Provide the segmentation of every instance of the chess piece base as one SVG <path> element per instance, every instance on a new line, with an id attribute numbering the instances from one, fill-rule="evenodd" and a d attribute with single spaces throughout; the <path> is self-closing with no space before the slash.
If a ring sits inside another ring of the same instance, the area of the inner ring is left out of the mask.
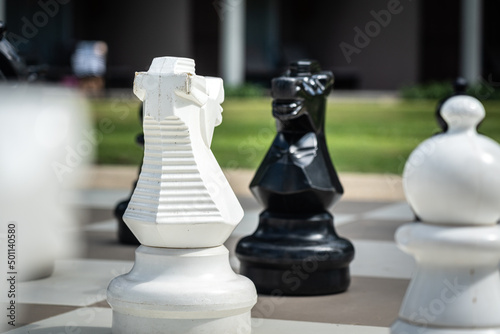
<path id="1" fill-rule="evenodd" d="M 339 293 L 347 290 L 350 283 L 349 264 L 354 256 L 354 247 L 348 240 L 337 237 L 333 225 L 333 217 L 327 212 L 316 215 L 300 217 L 295 216 L 291 217 L 279 216 L 265 210 L 260 216 L 259 226 L 253 235 L 244 238 L 237 244 L 236 253 L 241 263 L 240 268 L 240 273 L 250 278 L 254 283 L 259 293 L 266 294 L 301 295 L 319 295 Z"/>
<path id="2" fill-rule="evenodd" d="M 467 227 L 453 226 L 443 226 L 420 223 L 411 223 L 401 226 L 396 233 L 396 241 L 402 250 L 414 256 L 417 261 L 417 267 L 402 304 L 397 322 L 393 325 L 392 333 L 500 333 L 500 327 L 500 275 L 498 265 L 500 258 L 500 225 Z"/>
<path id="3" fill-rule="evenodd" d="M 251 326 L 250 322 L 251 318 L 250 311 L 237 315 L 220 318 L 196 319 L 157 319 L 144 317 L 134 316 L 113 311 L 112 334 L 133 333 L 158 333 L 181 334 L 217 334 L 226 333 L 251 334 Z"/>
<path id="4" fill-rule="evenodd" d="M 307 263 L 307 259 L 288 266 L 284 269 L 257 267 L 250 266 L 246 264 L 240 268 L 240 273 L 253 281 L 259 294 L 276 295 L 303 296 L 323 295 L 339 293 L 346 291 L 350 284 L 349 267 L 317 271 L 312 273 L 308 272 L 303 263 Z"/>
<path id="5" fill-rule="evenodd" d="M 209 248 L 186 249 L 160 248 L 141 246 L 136 251 L 136 260 L 133 269 L 127 274 L 115 278 L 109 285 L 107 299 L 113 310 L 113 333 L 137 334 L 163 332 L 168 328 L 168 332 L 176 334 L 227 333 L 250 333 L 250 311 L 257 299 L 255 288 L 250 280 L 233 272 L 229 264 L 228 251 L 224 246 Z"/>

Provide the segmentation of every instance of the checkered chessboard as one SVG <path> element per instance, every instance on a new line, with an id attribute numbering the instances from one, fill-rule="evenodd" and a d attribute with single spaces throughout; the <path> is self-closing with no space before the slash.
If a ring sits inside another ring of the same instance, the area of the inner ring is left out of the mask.
<path id="1" fill-rule="evenodd" d="M 252 312 L 253 334 L 276 333 L 389 333 L 388 328 L 395 319 L 415 265 L 413 258 L 399 250 L 393 240 L 394 233 L 399 226 L 415 219 L 406 202 L 388 201 L 366 201 L 342 200 L 332 209 L 338 234 L 351 240 L 356 248 L 355 260 L 350 265 L 352 280 L 349 290 L 342 294 L 308 297 L 282 297 L 260 296 Z M 118 275 L 128 272 L 133 265 L 135 246 L 120 245 L 117 241 L 117 224 L 112 215 L 112 210 L 118 201 L 127 197 L 130 192 L 125 190 L 105 190 L 89 189 L 70 199 L 77 209 L 86 216 L 81 225 L 81 237 L 86 245 L 86 250 L 80 258 L 57 261 L 53 275 L 47 278 L 18 284 L 16 329 L 9 326 L 1 328 L 11 334 L 30 333 L 50 334 L 69 333 L 111 333 L 112 311 L 106 301 L 106 289 L 111 279 Z M 245 211 L 245 217 L 225 244 L 231 252 L 231 264 L 236 271 L 239 264 L 233 252 L 239 238 L 252 233 L 257 225 L 260 208 L 253 198 L 248 196 L 238 196 Z"/>

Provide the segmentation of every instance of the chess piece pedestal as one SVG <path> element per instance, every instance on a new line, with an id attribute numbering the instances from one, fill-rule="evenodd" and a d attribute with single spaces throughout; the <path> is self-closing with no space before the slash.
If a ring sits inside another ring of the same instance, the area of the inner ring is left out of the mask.
<path id="1" fill-rule="evenodd" d="M 417 261 L 417 267 L 402 304 L 399 314 L 399 319 L 392 325 L 391 333 L 426 333 L 430 334 L 467 333 L 500 333 L 500 274 L 498 264 L 500 260 L 500 225 L 473 227 L 453 227 L 416 223 L 410 223 L 399 228 L 395 237 L 399 247 L 407 253 L 414 256 Z"/>
<path id="2" fill-rule="evenodd" d="M 204 248 L 181 249 L 140 246 L 136 251 L 135 265 L 130 273 L 114 278 L 108 290 L 108 301 L 113 307 L 113 333 L 147 333 L 166 332 L 174 334 L 229 333 L 250 333 L 250 311 L 255 302 L 255 291 L 251 281 L 233 272 L 229 264 L 228 251 L 224 246 Z"/>
<path id="3" fill-rule="evenodd" d="M 332 215 L 327 212 L 310 216 L 281 216 L 265 211 L 260 215 L 258 228 L 254 234 L 241 240 L 238 245 L 238 258 L 243 264 L 240 269 L 241 274 L 251 278 L 260 293 L 269 294 L 278 293 L 288 295 L 318 295 L 336 293 L 345 291 L 350 284 L 349 265 L 353 257 L 352 245 L 348 240 L 338 237 L 334 229 Z"/>
<path id="4" fill-rule="evenodd" d="M 272 84 L 273 106 L 272 112 L 277 124 L 277 134 L 270 148 L 258 169 L 250 185 L 253 194 L 265 209 L 260 216 L 258 228 L 253 234 L 240 240 L 236 249 L 236 254 L 241 263 L 239 271 L 253 281 L 259 293 L 293 295 L 318 295 L 344 292 L 350 284 L 349 265 L 354 256 L 354 247 L 349 241 L 338 237 L 335 231 L 332 216 L 327 210 L 340 199 L 343 190 L 328 152 L 324 131 L 326 97 L 333 87 L 333 76 L 331 72 L 321 71 L 318 62 L 307 60 L 293 63 L 286 75 L 273 79 Z"/>

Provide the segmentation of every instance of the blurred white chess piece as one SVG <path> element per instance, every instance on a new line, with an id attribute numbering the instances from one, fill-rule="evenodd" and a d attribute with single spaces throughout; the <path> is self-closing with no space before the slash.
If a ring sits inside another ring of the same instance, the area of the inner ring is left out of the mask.
<path id="1" fill-rule="evenodd" d="M 476 132 L 476 127 L 486 114 L 484 108 L 478 100 L 470 96 L 462 95 L 449 98 L 443 105 L 441 113 L 449 128 L 447 132 L 427 139 L 412 152 L 406 165 L 403 175 L 403 185 L 407 199 L 419 217 L 427 223 L 446 224 L 495 224 L 500 218 L 500 145 L 491 139 Z"/>
<path id="2" fill-rule="evenodd" d="M 229 333 L 250 333 L 250 310 L 256 302 L 255 288 L 250 280 L 233 272 L 229 264 L 228 250 L 222 245 L 242 218 L 243 211 L 212 153 L 210 147 L 214 127 L 221 122 L 223 94 L 222 80 L 218 78 L 206 78 L 195 74 L 194 61 L 190 59 L 170 57 L 154 58 L 149 72 L 137 73 L 134 84 L 134 92 L 144 103 L 144 123 L 145 149 L 143 165 L 138 182 L 123 219 L 142 245 L 137 249 L 135 265 L 130 273 L 116 278 L 108 286 L 108 301 L 113 309 L 113 333 L 153 333 L 167 331 L 174 334 Z"/>
<path id="3" fill-rule="evenodd" d="M 477 134 L 476 127 L 486 114 L 482 104 L 473 97 L 461 95 L 449 98 L 443 105 L 441 113 L 449 128 L 445 133 L 434 136 L 419 145 L 411 155 L 405 167 L 403 178 L 405 193 L 408 201 L 422 221 L 404 225 L 397 230 L 395 238 L 400 248 L 416 258 L 417 269 L 404 298 L 399 314 L 399 318 L 391 328 L 391 333 L 425 333 L 432 334 L 471 333 L 500 333 L 500 275 L 498 266 L 500 259 L 500 227 L 497 223 L 500 217 L 500 145 L 487 137 Z"/>
<path id="4" fill-rule="evenodd" d="M 88 130 L 88 119 L 86 103 L 79 95 L 67 89 L 51 87 L 16 85 L 1 85 L 0 90 L 0 215 L 2 229 L 1 233 L 7 233 L 7 224 L 16 224 L 16 240 L 15 271 L 19 281 L 39 279 L 51 275 L 55 259 L 77 256 L 80 251 L 80 239 L 76 233 L 77 227 L 76 217 L 70 207 L 63 201 L 62 194 L 79 176 L 79 171 L 92 156 L 92 144 L 82 145 L 84 131 Z M 79 149 L 84 149 L 83 155 L 78 154 Z M 71 166 L 66 165 L 70 159 Z"/>

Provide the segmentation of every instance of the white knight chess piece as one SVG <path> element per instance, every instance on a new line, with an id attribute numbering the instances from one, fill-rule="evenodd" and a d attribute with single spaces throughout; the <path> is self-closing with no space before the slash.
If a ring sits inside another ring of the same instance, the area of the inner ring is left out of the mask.
<path id="1" fill-rule="evenodd" d="M 218 78 L 206 78 L 195 74 L 194 61 L 190 59 L 170 57 L 154 58 L 148 72 L 137 73 L 134 83 L 134 92 L 144 103 L 144 122 L 145 148 L 143 165 L 138 182 L 124 217 L 124 221 L 142 244 L 136 252 L 135 266 L 130 273 L 113 279 L 108 288 L 108 301 L 113 309 L 113 333 L 152 333 L 166 331 L 177 334 L 220 333 L 250 333 L 250 310 L 256 302 L 255 288 L 250 280 L 233 272 L 229 264 L 228 251 L 223 245 L 243 216 L 243 211 L 210 149 L 214 127 L 221 123 L 222 102 L 224 94 L 222 80 Z"/>
<path id="2" fill-rule="evenodd" d="M 194 248 L 220 246 L 228 237 L 243 216 L 243 211 L 210 149 L 214 126 L 219 125 L 222 119 L 223 84 L 221 78 L 206 78 L 194 74 L 194 61 L 190 59 L 164 57 L 154 59 L 149 71 L 136 74 L 134 85 L 134 92 L 144 103 L 144 126 L 145 142 L 144 161 L 139 179 L 124 217 L 124 221 L 142 244 L 154 247 Z"/>

